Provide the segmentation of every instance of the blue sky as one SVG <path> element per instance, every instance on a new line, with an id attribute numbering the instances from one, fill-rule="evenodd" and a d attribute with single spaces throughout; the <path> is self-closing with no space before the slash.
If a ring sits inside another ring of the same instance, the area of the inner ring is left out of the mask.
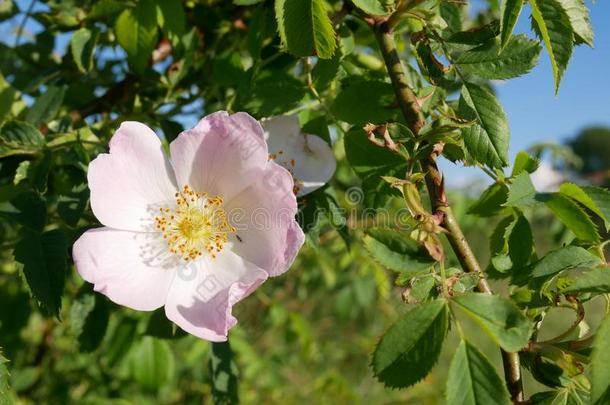
<path id="1" fill-rule="evenodd" d="M 585 0 L 590 9 L 595 35 L 595 45 L 593 49 L 586 46 L 580 46 L 575 49 L 572 59 L 564 75 L 558 95 L 555 95 L 550 62 L 545 50 L 541 55 L 539 65 L 527 75 L 498 84 L 497 92 L 508 116 L 511 132 L 510 154 L 511 158 L 520 150 L 524 149 L 537 142 L 550 141 L 561 142 L 574 136 L 581 129 L 590 125 L 610 125 L 610 24 L 610 2 L 606 0 Z M 452 168 L 449 184 L 460 185 L 477 172 L 473 169 L 463 169 L 456 171 Z M 533 36 L 530 29 L 529 9 L 527 5 L 521 15 L 515 31 Z M 2 40 L 12 44 L 14 39 L 9 31 L 16 29 L 13 19 L 0 25 L 0 36 Z M 56 50 L 61 53 L 65 52 L 70 35 L 62 34 L 57 38 Z M 31 31 L 38 31 L 36 22 L 30 20 L 25 29 Z M 27 7 L 29 0 L 17 0 L 21 10 Z M 482 0 L 473 0 L 473 8 L 479 7 Z M 46 9 L 45 5 L 38 3 L 35 10 Z M 444 162 L 442 167 L 449 169 L 449 165 Z M 16 21 L 21 21 L 21 15 Z"/>

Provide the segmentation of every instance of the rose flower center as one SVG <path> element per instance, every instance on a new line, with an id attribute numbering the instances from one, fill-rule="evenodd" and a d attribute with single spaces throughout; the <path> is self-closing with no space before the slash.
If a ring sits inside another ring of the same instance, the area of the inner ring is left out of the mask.
<path id="1" fill-rule="evenodd" d="M 159 209 L 159 215 L 154 217 L 156 229 L 161 232 L 170 252 L 179 256 L 187 261 L 196 259 L 206 253 L 213 258 L 222 250 L 230 235 L 237 230 L 229 224 L 226 213 L 222 207 L 223 199 L 219 196 L 210 197 L 207 193 L 193 191 L 190 187 L 185 185 L 181 191 L 176 193 L 176 204 L 174 208 L 163 207 Z"/>

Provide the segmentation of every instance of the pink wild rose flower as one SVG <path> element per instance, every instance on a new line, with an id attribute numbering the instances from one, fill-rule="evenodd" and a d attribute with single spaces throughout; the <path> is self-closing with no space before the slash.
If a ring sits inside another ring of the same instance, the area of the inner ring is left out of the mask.
<path id="1" fill-rule="evenodd" d="M 150 128 L 138 122 L 124 122 L 110 140 L 110 153 L 100 155 L 90 163 L 88 174 L 92 210 L 104 227 L 87 231 L 74 243 L 73 256 L 78 273 L 99 291 L 116 303 L 136 310 L 151 311 L 164 306 L 167 317 L 187 332 L 209 341 L 225 341 L 229 329 L 238 322 L 231 314 L 232 306 L 250 294 L 269 277 L 278 276 L 289 268 L 304 241 L 303 232 L 295 220 L 297 206 L 291 173 L 270 159 L 263 129 L 258 122 L 246 113 L 217 112 L 204 118 L 193 128 L 182 133 L 170 145 L 170 158 L 164 152 L 160 140 Z"/>

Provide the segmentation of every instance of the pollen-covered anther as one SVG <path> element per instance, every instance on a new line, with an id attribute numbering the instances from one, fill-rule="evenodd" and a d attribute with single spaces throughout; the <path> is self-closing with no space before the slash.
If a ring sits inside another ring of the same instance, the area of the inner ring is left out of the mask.
<path id="1" fill-rule="evenodd" d="M 225 200 L 220 196 L 209 196 L 204 192 L 196 192 L 186 185 L 175 196 L 175 207 L 171 209 L 166 207 L 159 208 L 159 214 L 154 219 L 156 229 L 162 233 L 163 238 L 166 242 L 171 253 L 176 254 L 186 261 L 194 260 L 206 254 L 213 258 L 222 250 L 230 235 L 237 230 L 229 224 L 226 213 L 222 206 Z"/>

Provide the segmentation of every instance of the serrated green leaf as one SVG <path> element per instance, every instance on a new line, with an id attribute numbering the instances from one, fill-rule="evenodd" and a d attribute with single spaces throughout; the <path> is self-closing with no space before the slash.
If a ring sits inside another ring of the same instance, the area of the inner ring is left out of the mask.
<path id="1" fill-rule="evenodd" d="M 508 254 L 511 260 L 512 267 L 520 268 L 526 265 L 532 255 L 533 243 L 533 236 L 531 228 L 527 219 L 522 215 L 518 215 L 512 227 L 510 233 L 508 236 Z"/>
<path id="2" fill-rule="evenodd" d="M 500 26 L 499 21 L 495 20 L 481 27 L 471 29 L 464 31 L 454 33 L 447 41 L 452 43 L 456 43 L 468 45 L 479 45 L 487 42 L 497 36 L 499 32 Z"/>
<path id="3" fill-rule="evenodd" d="M 485 79 L 496 80 L 508 79 L 520 76 L 527 73 L 537 64 L 541 48 L 538 42 L 530 39 L 524 35 L 512 36 L 501 51 L 500 42 L 498 38 L 476 48 L 461 53 L 455 61 L 455 63 L 462 72 L 475 75 Z"/>
<path id="4" fill-rule="evenodd" d="M 447 403 L 453 405 L 476 405 L 485 404 L 508 405 L 512 404 L 509 394 L 503 381 L 499 376 L 493 366 L 485 356 L 475 347 L 465 340 L 462 340 L 451 362 L 447 378 Z"/>
<path id="5" fill-rule="evenodd" d="M 372 365 L 376 378 L 387 386 L 395 388 L 403 388 L 414 384 L 426 376 L 438 359 L 448 327 L 448 311 L 445 301 L 436 300 L 419 305 L 409 312 L 396 322 L 390 328 L 382 337 L 374 352 Z"/>
<path id="6" fill-rule="evenodd" d="M 595 266 L 601 263 L 600 258 L 579 246 L 570 245 L 550 252 L 533 265 L 531 273 L 533 277 L 540 277 L 553 275 L 565 270 L 582 267 L 586 268 Z"/>
<path id="7" fill-rule="evenodd" d="M 325 0 L 275 0 L 276 17 L 279 31 L 282 41 L 289 51 L 295 55 L 303 57 L 315 55 L 322 59 L 328 59 L 333 56 L 336 46 L 335 32 L 327 12 Z"/>
<path id="8" fill-rule="evenodd" d="M 389 107 L 397 101 L 391 83 L 373 80 L 367 81 L 358 80 L 358 81 L 349 82 L 349 86 L 344 86 L 335 99 L 331 109 L 336 118 L 354 125 L 361 126 L 368 123 L 381 124 L 388 122 L 397 121 L 398 111 Z"/>
<path id="9" fill-rule="evenodd" d="M 427 270 L 435 263 L 421 246 L 416 242 L 410 239 L 407 232 L 401 232 L 391 229 L 376 228 L 368 230 L 363 240 L 365 247 L 374 259 L 384 266 L 390 269 L 401 273 L 416 274 Z"/>
<path id="10" fill-rule="evenodd" d="M 42 231 L 46 223 L 47 215 L 45 199 L 38 193 L 34 191 L 28 190 L 19 194 L 9 202 L 0 203 L 0 216 L 12 220 L 25 227 L 34 231 Z"/>
<path id="11" fill-rule="evenodd" d="M 384 16 L 389 14 L 389 10 L 385 8 L 382 1 L 378 0 L 353 0 L 354 5 L 366 13 L 370 15 L 377 16 Z"/>
<path id="12" fill-rule="evenodd" d="M 156 0 L 157 20 L 159 27 L 165 32 L 172 43 L 176 43 L 186 31 L 186 17 L 181 0 Z"/>
<path id="13" fill-rule="evenodd" d="M 503 0 L 502 3 L 501 16 L 502 14 L 501 27 L 501 45 L 503 49 L 509 41 L 511 37 L 514 28 L 521 12 L 525 0 Z"/>
<path id="14" fill-rule="evenodd" d="M 610 316 L 607 314 L 597 331 L 590 360 L 591 368 L 591 404 L 598 405 L 608 404 L 610 401 L 610 350 L 608 350 L 610 343 Z"/>
<path id="15" fill-rule="evenodd" d="M 244 109 L 257 117 L 266 117 L 281 114 L 295 108 L 306 94 L 306 87 L 298 80 L 286 73 L 282 72 L 266 71 L 257 78 L 252 85 L 249 93 L 244 94 Z"/>
<path id="16" fill-rule="evenodd" d="M 157 16 L 155 0 L 140 0 L 134 9 L 129 8 L 124 10 L 119 16 L 116 21 L 115 30 L 118 42 L 126 52 L 128 56 L 128 61 L 134 72 L 141 74 L 146 70 L 153 50 L 156 44 L 157 36 Z"/>
<path id="17" fill-rule="evenodd" d="M 509 133 L 507 118 L 505 113 L 495 96 L 488 90 L 472 83 L 465 82 L 462 88 L 459 106 L 460 117 L 467 120 L 477 120 L 477 124 L 462 129 L 465 146 L 474 160 L 493 168 L 501 168 L 507 165 L 508 157 Z"/>
<path id="18" fill-rule="evenodd" d="M 503 183 L 494 183 L 484 191 L 478 200 L 469 208 L 468 213 L 474 215 L 481 217 L 488 217 L 500 214 L 506 207 L 503 206 L 507 199 L 508 195 L 508 187 Z"/>
<path id="19" fill-rule="evenodd" d="M 212 342 L 209 363 L 209 369 L 212 381 L 212 394 L 214 399 L 214 403 L 218 404 L 231 405 L 239 403 L 238 390 L 238 372 L 236 362 L 228 340 L 227 342 Z"/>
<path id="20" fill-rule="evenodd" d="M 600 239 L 596 226 L 582 208 L 569 198 L 559 193 L 553 193 L 545 200 L 545 204 L 562 223 L 579 239 L 586 242 L 599 243 Z"/>
<path id="21" fill-rule="evenodd" d="M 510 185 L 508 197 L 505 206 L 523 208 L 537 203 L 536 196 L 536 192 L 528 172 L 522 172 L 514 178 L 512 184 Z"/>
<path id="22" fill-rule="evenodd" d="M 573 183 L 565 183 L 560 186 L 560 193 L 583 205 L 604 220 L 607 229 L 610 229 L 610 192 L 608 189 L 589 186 L 581 187 Z"/>
<path id="23" fill-rule="evenodd" d="M 55 229 L 41 234 L 24 230 L 21 234 L 21 238 L 15 247 L 14 254 L 15 261 L 22 264 L 25 277 L 34 296 L 49 313 L 58 316 L 61 306 L 61 297 L 63 292 L 66 274 L 66 264 L 68 244 L 66 236 L 61 229 Z"/>
<path id="24" fill-rule="evenodd" d="M 456 304 L 471 318 L 480 325 L 497 344 L 507 351 L 512 352 L 518 351 L 524 347 L 528 343 L 532 328 L 532 324 L 511 301 L 499 296 L 480 293 L 471 293 L 465 295 L 454 297 L 451 301 Z"/>
<path id="25" fill-rule="evenodd" d="M 583 0 L 556 0 L 562 5 L 568 16 L 575 35 L 576 43 L 585 43 L 593 48 L 594 35 L 590 20 L 588 8 L 586 6 Z"/>
<path id="26" fill-rule="evenodd" d="M 511 174 L 511 177 L 515 177 L 523 172 L 531 173 L 535 172 L 538 168 L 540 163 L 539 159 L 536 159 L 532 157 L 527 153 L 523 151 L 520 151 L 515 158 Z"/>
<path id="27" fill-rule="evenodd" d="M 30 108 L 25 116 L 26 121 L 35 126 L 51 121 L 57 114 L 62 104 L 67 87 L 65 86 L 49 86 L 46 91 L 39 96 Z"/>
<path id="28" fill-rule="evenodd" d="M 91 30 L 87 28 L 82 28 L 74 32 L 70 42 L 70 47 L 73 58 L 78 68 L 82 73 L 86 73 L 90 71 L 93 65 L 93 57 L 95 48 L 99 34 L 99 30 L 95 29 Z"/>
<path id="29" fill-rule="evenodd" d="M 33 154 L 41 150 L 45 143 L 45 139 L 38 129 L 26 122 L 14 121 L 8 121 L 0 129 L 0 157 L 5 157 L 13 155 L 28 154 Z"/>
<path id="30" fill-rule="evenodd" d="M 571 293 L 610 293 L 610 268 L 606 266 L 607 267 L 597 267 L 591 270 L 583 272 L 576 277 L 573 283 L 562 289 L 561 292 L 566 294 Z"/>
<path id="31" fill-rule="evenodd" d="M 157 391 L 165 384 L 172 380 L 174 376 L 175 366 L 174 356 L 170 346 L 166 341 L 149 336 L 143 336 L 136 344 L 130 352 L 130 368 L 133 378 L 144 388 L 150 391 Z"/>
<path id="32" fill-rule="evenodd" d="M 98 348 L 104 338 L 108 324 L 110 312 L 106 298 L 98 294 L 89 292 L 90 286 L 86 284 L 73 302 L 70 311 L 70 326 L 74 335 L 78 341 L 80 350 L 86 352 L 91 352 Z"/>
<path id="33" fill-rule="evenodd" d="M 561 79 L 571 57 L 573 49 L 574 43 L 573 39 L 574 35 L 569 18 L 562 6 L 555 0 L 529 0 L 532 10 L 532 22 L 534 30 L 544 42 L 551 61 L 553 72 L 555 87 L 555 93 L 557 93 L 560 85 Z"/>

